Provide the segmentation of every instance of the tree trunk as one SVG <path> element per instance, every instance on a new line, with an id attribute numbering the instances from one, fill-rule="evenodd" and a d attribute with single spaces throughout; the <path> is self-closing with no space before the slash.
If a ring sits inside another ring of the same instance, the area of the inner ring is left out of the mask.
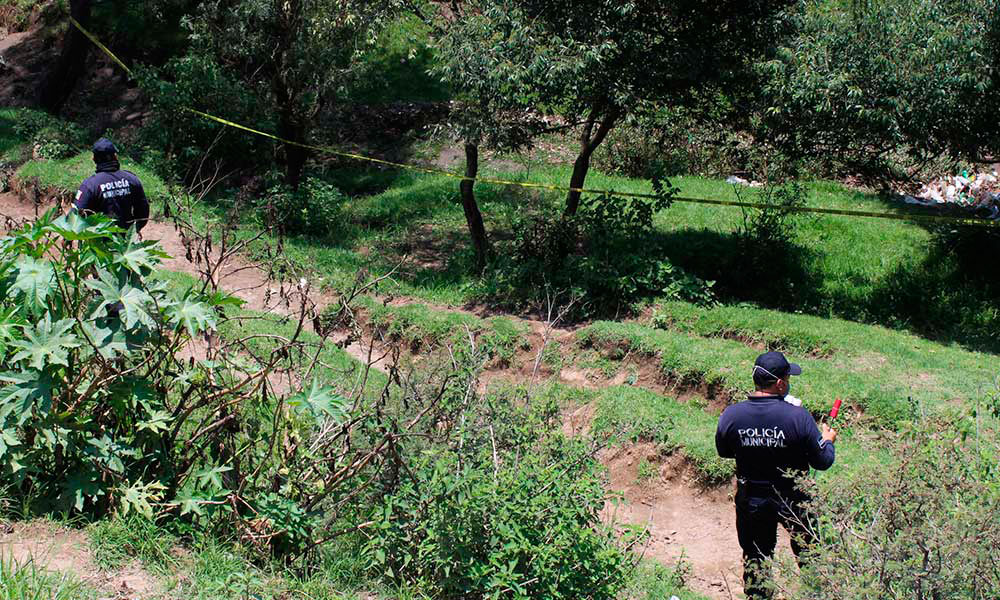
<path id="1" fill-rule="evenodd" d="M 295 99 L 280 75 L 275 77 L 273 88 L 278 109 L 278 136 L 284 139 L 301 144 L 305 143 L 306 126 L 296 113 Z M 308 150 L 300 146 L 286 143 L 283 147 L 284 153 L 285 180 L 288 185 L 297 190 L 301 182 L 301 178 L 308 155 Z"/>
<path id="2" fill-rule="evenodd" d="M 296 190 L 298 190 L 301 180 L 308 153 L 307 149 L 291 144 L 285 144 L 284 148 L 285 152 L 285 177 L 286 183 Z M 304 142 L 304 137 L 303 128 L 295 124 L 293 124 L 286 128 L 282 127 L 280 132 L 282 137 L 300 143 Z"/>
<path id="3" fill-rule="evenodd" d="M 467 179 L 461 182 L 460 186 L 462 203 L 470 234 L 475 250 L 477 271 L 481 273 L 485 267 L 490 253 L 490 248 L 481 212 L 474 195 L 474 181 Z M 466 163 L 466 177 L 475 178 L 478 173 L 478 148 L 476 144 L 467 143 L 465 147 Z"/>
<path id="4" fill-rule="evenodd" d="M 71 24 L 64 37 L 61 53 L 55 65 L 43 81 L 39 93 L 39 101 L 42 108 L 52 114 L 58 114 L 84 71 L 91 44 L 84 34 Z M 70 5 L 71 14 L 83 27 L 90 26 L 91 8 L 91 0 L 71 0 Z"/>
<path id="5" fill-rule="evenodd" d="M 564 216 L 570 217 L 576 215 L 579 205 L 581 194 L 578 190 L 584 187 L 585 182 L 593 153 L 603 141 L 618 119 L 620 113 L 615 109 L 611 109 L 605 114 L 598 127 L 596 134 L 593 134 L 593 128 L 596 123 L 596 108 L 591 114 L 581 136 L 580 152 L 575 162 L 569 186 L 574 189 L 568 192 Z"/>
<path id="6" fill-rule="evenodd" d="M 303 2 L 299 0 L 274 1 L 279 11 L 277 34 L 278 42 L 277 54 L 271 79 L 271 84 L 278 111 L 278 136 L 297 144 L 305 144 L 309 120 L 300 104 L 302 83 L 296 76 L 294 52 L 296 38 L 300 33 L 303 22 Z M 294 189 L 298 189 L 309 151 L 301 146 L 285 143 L 284 151 L 285 182 Z"/>

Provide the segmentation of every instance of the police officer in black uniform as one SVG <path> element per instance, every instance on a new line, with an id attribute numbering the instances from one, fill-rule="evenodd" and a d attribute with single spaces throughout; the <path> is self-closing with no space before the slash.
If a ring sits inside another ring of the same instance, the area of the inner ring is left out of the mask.
<path id="1" fill-rule="evenodd" d="M 748 599 L 770 598 L 766 583 L 767 575 L 761 569 L 762 560 L 772 556 L 776 545 L 777 524 L 781 523 L 790 534 L 792 549 L 798 559 L 811 535 L 809 514 L 801 507 L 808 497 L 795 486 L 794 477 L 808 472 L 809 466 L 823 471 L 834 464 L 836 432 L 823 423 L 822 433 L 808 410 L 786 401 L 790 386 L 790 376 L 802 374 L 801 366 L 789 362 L 781 352 L 766 352 L 757 358 L 753 371 L 755 390 L 745 401 L 727 407 L 720 417 L 716 434 L 717 451 L 722 458 L 735 458 L 738 484 L 735 501 L 737 534 L 744 558 L 744 588 Z"/>
<path id="2" fill-rule="evenodd" d="M 110 140 L 102 138 L 93 145 L 93 157 L 96 167 L 96 173 L 84 181 L 78 190 L 74 204 L 75 209 L 84 214 L 93 213 L 102 213 L 112 217 L 121 228 L 128 229 L 133 224 L 138 232 L 145 226 L 148 220 L 150 209 L 142 184 L 138 177 L 129 171 L 121 169 L 116 148 Z"/>

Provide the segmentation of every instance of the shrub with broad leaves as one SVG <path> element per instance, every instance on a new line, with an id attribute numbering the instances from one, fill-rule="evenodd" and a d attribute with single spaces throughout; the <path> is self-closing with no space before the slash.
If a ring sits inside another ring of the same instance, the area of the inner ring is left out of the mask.
<path id="1" fill-rule="evenodd" d="M 317 383 L 278 401 L 268 400 L 266 375 L 275 364 L 256 369 L 247 358 L 198 360 L 194 341 L 213 332 L 223 317 L 222 309 L 240 305 L 240 301 L 221 293 L 173 286 L 155 275 L 166 255 L 155 241 L 142 241 L 132 232 L 124 232 L 103 216 L 85 218 L 74 212 L 60 217 L 54 211 L 0 241 L 0 351 L 0 447 L 2 479 L 14 496 L 43 510 L 63 510 L 94 515 L 137 512 L 149 517 L 170 512 L 195 516 L 214 510 L 234 510 L 239 501 L 253 507 L 261 490 L 270 483 L 259 478 L 276 472 L 276 461 L 266 452 L 237 452 L 326 418 L 342 418 L 345 400 Z M 244 419 L 243 411 L 266 411 L 267 418 Z"/>

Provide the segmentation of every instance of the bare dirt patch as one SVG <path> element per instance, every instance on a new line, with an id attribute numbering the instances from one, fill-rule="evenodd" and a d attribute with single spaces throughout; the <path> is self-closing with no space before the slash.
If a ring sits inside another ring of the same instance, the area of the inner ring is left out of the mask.
<path id="1" fill-rule="evenodd" d="M 645 526 L 652 535 L 644 555 L 666 564 L 674 564 L 682 557 L 692 565 L 689 587 L 711 598 L 728 600 L 742 595 L 742 555 L 735 529 L 735 515 L 732 497 L 734 485 L 707 487 L 698 483 L 697 474 L 683 455 L 677 453 L 665 454 L 653 443 L 646 442 L 630 446 L 606 449 L 600 458 L 609 471 L 610 479 L 609 489 L 622 493 L 623 499 L 618 504 L 610 503 L 604 509 L 604 518 Z M 788 534 L 779 527 L 777 554 L 786 559 L 791 557 Z M 639 464 L 644 461 L 655 468 L 655 475 L 645 480 L 639 478 Z"/>
<path id="2" fill-rule="evenodd" d="M 568 436 L 584 436 L 589 435 L 593 419 L 596 412 L 597 405 L 595 401 L 573 408 L 563 413 L 563 433 Z"/>
<path id="3" fill-rule="evenodd" d="M 0 196 L 0 217 L 3 221 L 2 224 L 4 231 L 10 231 L 17 228 L 26 223 L 34 220 L 45 211 L 45 207 L 37 205 L 33 202 L 24 201 L 16 195 L 12 193 L 2 193 Z"/>
<path id="4" fill-rule="evenodd" d="M 645 550 L 646 556 L 668 564 L 675 563 L 682 558 L 690 562 L 693 568 L 689 587 L 713 598 L 726 598 L 741 593 L 742 557 L 735 530 L 735 515 L 728 487 L 704 488 L 694 483 L 693 475 L 680 455 L 663 456 L 654 443 L 643 443 L 633 446 L 606 450 L 601 460 L 609 469 L 611 489 L 623 493 L 623 499 L 618 505 L 610 504 L 605 507 L 605 515 L 623 522 L 645 526 L 650 531 L 650 541 Z M 644 482 L 639 479 L 639 465 L 643 460 L 656 467 L 656 476 Z"/>
<path id="5" fill-rule="evenodd" d="M 118 599 L 145 599 L 157 596 L 163 590 L 160 582 L 137 563 L 130 564 L 120 569 L 109 571 L 99 569 L 89 548 L 86 534 L 82 531 L 65 528 L 43 521 L 9 524 L 0 535 L 0 556 L 5 560 L 11 560 L 18 565 L 32 564 L 48 571 L 71 574 L 86 583 Z"/>

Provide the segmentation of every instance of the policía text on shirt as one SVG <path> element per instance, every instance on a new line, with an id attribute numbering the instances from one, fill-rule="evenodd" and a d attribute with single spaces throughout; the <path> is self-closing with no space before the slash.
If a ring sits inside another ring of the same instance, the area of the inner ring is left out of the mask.
<path id="1" fill-rule="evenodd" d="M 114 181 L 100 184 L 99 188 L 102 193 L 108 190 L 116 189 L 129 188 L 131 183 L 126 179 L 121 179 Z"/>
<path id="2" fill-rule="evenodd" d="M 764 428 L 752 428 L 740 429 L 737 431 L 743 447 L 770 447 L 781 448 L 785 447 L 785 434 L 783 429 L 775 427 L 766 427 Z"/>

